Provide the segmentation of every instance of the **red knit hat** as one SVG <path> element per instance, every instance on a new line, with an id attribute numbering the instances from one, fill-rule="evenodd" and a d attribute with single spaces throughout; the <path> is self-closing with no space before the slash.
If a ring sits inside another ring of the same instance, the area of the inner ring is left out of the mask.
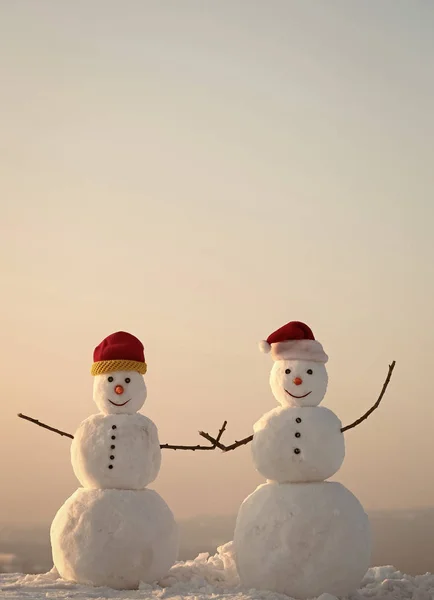
<path id="1" fill-rule="evenodd" d="M 95 348 L 93 356 L 94 362 L 91 369 L 91 375 L 97 375 L 117 371 L 136 371 L 142 374 L 146 374 L 147 366 L 145 361 L 143 344 L 134 336 L 126 332 L 121 331 L 111 334 L 106 338 Z"/>
<path id="2" fill-rule="evenodd" d="M 304 360 L 325 363 L 328 361 L 328 357 L 325 353 L 321 344 L 315 340 L 312 330 L 306 324 L 296 321 L 288 323 L 271 334 L 267 339 L 260 342 L 260 347 L 261 351 L 267 353 L 271 351 L 273 360 Z"/>

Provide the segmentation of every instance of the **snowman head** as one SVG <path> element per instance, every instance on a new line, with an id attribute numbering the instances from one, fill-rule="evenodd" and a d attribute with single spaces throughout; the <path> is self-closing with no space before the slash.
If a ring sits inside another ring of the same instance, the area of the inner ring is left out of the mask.
<path id="1" fill-rule="evenodd" d="M 147 368 L 144 356 L 144 349 L 142 343 L 134 336 L 125 332 L 117 332 L 104 339 L 94 350 L 94 361 L 91 372 L 94 377 L 94 400 L 103 414 L 131 414 L 137 412 L 144 404 L 147 392 L 143 376 L 146 372 Z"/>
<path id="2" fill-rule="evenodd" d="M 325 366 L 328 359 L 321 344 L 315 339 L 312 330 L 302 322 L 294 321 L 288 323 L 274 332 L 265 340 L 260 343 L 260 347 L 263 352 L 271 352 L 274 363 L 270 376 L 270 383 L 274 396 L 282 406 L 318 406 L 323 398 L 327 389 L 328 377 Z"/>
<path id="3" fill-rule="evenodd" d="M 95 376 L 93 390 L 93 398 L 100 411 L 105 414 L 132 414 L 138 411 L 143 405 L 146 399 L 147 391 L 144 379 L 142 375 L 135 371 L 116 371 Z"/>
<path id="4" fill-rule="evenodd" d="M 274 362 L 270 375 L 270 385 L 274 396 L 279 403 L 284 407 L 299 407 L 308 406 L 313 407 L 319 405 L 323 399 L 326 392 L 328 381 L 328 375 L 324 363 L 302 360 L 279 360 Z"/>

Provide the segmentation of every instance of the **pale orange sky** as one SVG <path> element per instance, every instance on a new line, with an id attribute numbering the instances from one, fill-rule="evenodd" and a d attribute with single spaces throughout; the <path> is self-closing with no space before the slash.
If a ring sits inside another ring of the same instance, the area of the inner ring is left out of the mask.
<path id="1" fill-rule="evenodd" d="M 156 421 L 162 442 L 196 443 L 198 428 L 214 432 L 228 419 L 227 441 L 250 434 L 253 422 L 276 404 L 267 385 L 271 359 L 258 353 L 257 342 L 290 319 L 307 321 L 329 355 L 330 387 L 324 403 L 347 424 L 362 414 L 376 399 L 391 360 L 397 360 L 395 375 L 382 406 L 365 424 L 347 434 L 347 459 L 336 477 L 351 489 L 368 508 L 416 507 L 434 504 L 434 395 L 430 378 L 434 351 L 433 204 L 434 7 L 431 3 L 276 0 L 165 1 L 110 1 L 19 0 L 0 4 L 0 99 L 2 312 L 1 316 L 2 411 L 0 520 L 49 521 L 77 484 L 69 461 L 69 441 L 15 418 L 19 410 L 73 433 L 80 421 L 95 412 L 90 371 L 93 347 L 116 329 L 128 330 L 143 340 L 149 369 L 146 377 L 149 393 L 143 412 Z M 203 514 L 232 513 L 262 479 L 255 471 L 247 447 L 230 454 L 164 452 L 162 470 L 155 485 L 179 518 Z"/>

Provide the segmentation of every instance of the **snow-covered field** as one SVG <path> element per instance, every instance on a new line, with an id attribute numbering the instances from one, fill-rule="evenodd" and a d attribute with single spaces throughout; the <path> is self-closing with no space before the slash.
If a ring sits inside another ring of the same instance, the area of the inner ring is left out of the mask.
<path id="1" fill-rule="evenodd" d="M 40 575 L 0 574 L 0 598 L 6 600 L 40 600 L 68 598 L 83 600 L 108 598 L 112 600 L 121 599 L 177 600 L 183 598 L 194 600 L 287 600 L 287 596 L 265 591 L 243 589 L 239 583 L 232 552 L 232 542 L 218 549 L 217 554 L 211 557 L 207 554 L 202 554 L 192 561 L 177 563 L 171 570 L 167 577 L 157 585 L 141 585 L 138 591 L 119 591 L 106 588 L 94 588 L 75 584 L 59 579 L 55 571 Z M 351 600 L 359 600 L 377 598 L 396 600 L 434 600 L 434 575 L 430 574 L 414 576 L 405 575 L 390 566 L 371 568 L 365 578 L 361 589 L 351 596 Z M 323 600 L 330 600 L 334 598 L 327 595 Z"/>

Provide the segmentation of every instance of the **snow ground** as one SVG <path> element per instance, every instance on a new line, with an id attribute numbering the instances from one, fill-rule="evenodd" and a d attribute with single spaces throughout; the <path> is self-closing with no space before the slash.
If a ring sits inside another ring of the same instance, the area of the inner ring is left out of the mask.
<path id="1" fill-rule="evenodd" d="M 141 585 L 138 591 L 123 591 L 79 585 L 60 579 L 54 569 L 48 573 L 38 575 L 0 574 L 0 599 L 5 600 L 32 600 L 63 599 L 86 600 L 106 598 L 112 600 L 140 599 L 159 600 L 288 600 L 287 596 L 265 591 L 243 589 L 239 583 L 232 552 L 232 542 L 219 548 L 217 554 L 211 557 L 207 554 L 200 554 L 195 560 L 178 563 L 172 568 L 167 577 L 156 585 Z M 390 566 L 370 568 L 359 591 L 351 596 L 349 600 L 359 600 L 380 598 L 384 600 L 434 600 L 434 574 L 411 576 L 403 574 Z M 334 600 L 333 596 L 324 593 L 320 600 Z"/>

